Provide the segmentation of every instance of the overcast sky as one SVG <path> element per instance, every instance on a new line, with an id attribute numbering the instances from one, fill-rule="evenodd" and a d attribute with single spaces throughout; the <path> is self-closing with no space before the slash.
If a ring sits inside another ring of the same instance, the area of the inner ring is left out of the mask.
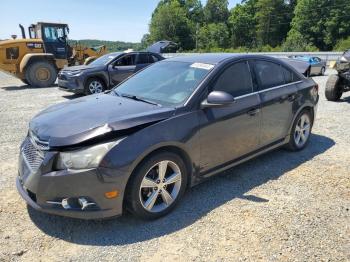
<path id="1" fill-rule="evenodd" d="M 20 23 L 27 28 L 29 24 L 39 21 L 62 22 L 68 23 L 70 27 L 69 39 L 91 39 L 139 42 L 144 34 L 148 32 L 148 25 L 150 21 L 151 15 L 159 0 L 37 0 L 33 1 L 23 0 L 1 0 L 0 31 L 0 39 L 8 39 L 13 34 L 21 35 L 18 25 Z M 241 0 L 229 0 L 231 7 Z M 202 0 L 204 5 L 206 0 Z"/>

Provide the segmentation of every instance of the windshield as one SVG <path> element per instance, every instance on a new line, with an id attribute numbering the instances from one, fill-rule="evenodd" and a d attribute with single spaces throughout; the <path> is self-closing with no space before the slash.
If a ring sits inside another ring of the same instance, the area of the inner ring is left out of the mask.
<path id="1" fill-rule="evenodd" d="M 156 63 L 132 77 L 118 86 L 114 90 L 118 95 L 131 97 L 132 96 L 166 106 L 177 106 L 183 104 L 189 97 L 198 85 L 213 67 L 213 65 L 198 63 L 192 63 L 164 61 Z"/>
<path id="2" fill-rule="evenodd" d="M 91 61 L 90 65 L 97 66 L 107 65 L 108 63 L 122 53 L 114 53 L 112 54 L 107 54 L 102 56 L 98 58 L 92 62 Z"/>

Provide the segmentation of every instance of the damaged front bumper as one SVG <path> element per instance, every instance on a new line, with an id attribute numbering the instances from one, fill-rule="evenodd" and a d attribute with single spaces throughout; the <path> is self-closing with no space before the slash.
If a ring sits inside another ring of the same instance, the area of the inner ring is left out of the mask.
<path id="1" fill-rule="evenodd" d="M 57 156 L 58 152 L 47 151 L 40 165 L 34 168 L 32 164 L 33 158 L 28 160 L 22 149 L 19 158 L 19 174 L 16 180 L 17 190 L 25 201 L 32 207 L 37 210 L 52 214 L 84 219 L 97 219 L 118 216 L 122 214 L 123 210 L 123 198 L 128 176 L 127 174 L 118 173 L 118 171 L 106 168 L 97 168 L 82 170 L 65 170 L 53 171 L 53 165 Z M 112 191 L 117 193 L 116 197 L 112 198 L 107 198 L 105 194 Z"/>

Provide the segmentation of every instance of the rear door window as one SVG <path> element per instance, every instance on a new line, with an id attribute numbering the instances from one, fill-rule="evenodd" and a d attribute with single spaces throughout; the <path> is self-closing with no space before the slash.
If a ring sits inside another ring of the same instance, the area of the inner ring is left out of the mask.
<path id="1" fill-rule="evenodd" d="M 222 91 L 226 92 L 230 94 L 234 97 L 245 95 L 253 92 L 253 87 L 252 78 L 247 60 L 243 62 L 239 62 L 232 65 L 227 68 L 219 77 L 214 85 L 213 91 Z"/>
<path id="2" fill-rule="evenodd" d="M 140 53 L 142 54 L 138 54 L 137 64 L 148 64 L 149 62 L 149 58 L 148 54 L 146 54 Z"/>
<path id="3" fill-rule="evenodd" d="M 259 60 L 255 60 L 255 70 L 256 76 L 258 80 L 260 88 L 260 90 L 262 90 L 278 86 L 285 84 L 284 75 L 282 69 L 280 65 L 272 62 Z"/>
<path id="4" fill-rule="evenodd" d="M 150 55 L 150 59 L 151 63 L 158 62 L 159 60 L 159 58 L 154 55 Z"/>
<path id="5" fill-rule="evenodd" d="M 281 68 L 283 72 L 285 78 L 285 82 L 286 84 L 295 82 L 300 80 L 300 78 L 296 73 L 291 70 L 286 68 L 283 66 L 281 66 Z"/>

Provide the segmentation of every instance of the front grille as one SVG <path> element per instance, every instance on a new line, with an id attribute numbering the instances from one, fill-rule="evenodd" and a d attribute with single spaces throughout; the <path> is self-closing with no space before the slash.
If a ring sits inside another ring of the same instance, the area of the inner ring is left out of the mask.
<path id="1" fill-rule="evenodd" d="M 45 151 L 48 150 L 48 143 L 44 141 L 42 141 L 31 135 L 29 135 L 25 140 L 22 147 L 22 153 L 24 158 L 26 162 L 29 166 L 32 172 L 36 172 L 39 168 L 43 161 L 45 155 Z"/>
<path id="2" fill-rule="evenodd" d="M 31 133 L 30 131 L 29 138 L 31 141 L 34 147 L 38 148 L 37 149 L 41 151 L 45 151 L 49 150 L 49 143 L 47 141 L 43 141 L 38 138 L 34 135 L 33 135 L 32 131 Z"/>

